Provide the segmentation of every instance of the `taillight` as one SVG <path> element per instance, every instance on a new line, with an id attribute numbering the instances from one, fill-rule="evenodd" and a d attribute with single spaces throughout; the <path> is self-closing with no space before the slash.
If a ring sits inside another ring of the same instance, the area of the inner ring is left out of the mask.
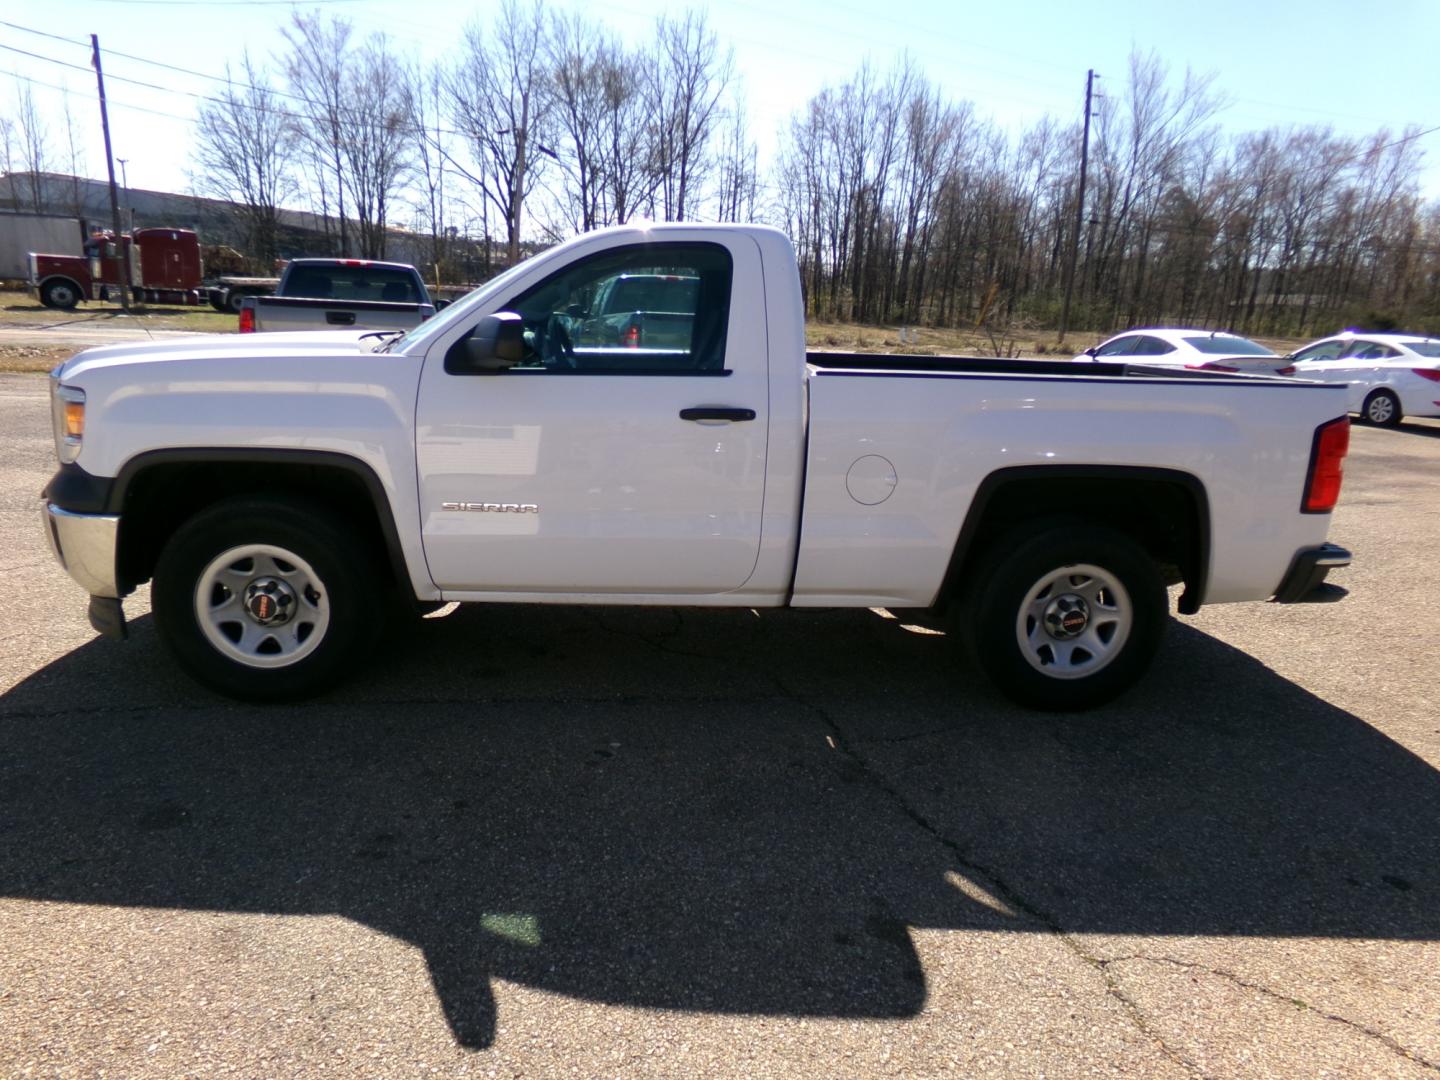
<path id="1" fill-rule="evenodd" d="M 630 348 L 638 348 L 640 340 L 640 330 L 638 325 L 631 324 L 625 332 L 623 338 L 623 346 Z"/>
<path id="2" fill-rule="evenodd" d="M 1207 362 L 1196 365 L 1186 365 L 1187 369 L 1194 370 L 1216 371 L 1230 373 L 1238 373 L 1240 369 L 1214 362 Z"/>
<path id="3" fill-rule="evenodd" d="M 1440 382 L 1440 368 L 1430 368 L 1428 369 L 1411 369 L 1413 373 L 1425 379 L 1436 382 Z"/>
<path id="4" fill-rule="evenodd" d="M 238 317 L 238 333 L 248 333 L 255 332 L 255 314 L 253 308 L 242 308 Z"/>
<path id="5" fill-rule="evenodd" d="M 1348 417 L 1341 417 L 1323 424 L 1316 429 L 1308 471 L 1302 508 L 1304 513 L 1327 513 L 1334 509 L 1340 493 L 1343 473 L 1342 463 L 1349 446 L 1350 422 Z"/>
<path id="6" fill-rule="evenodd" d="M 1295 374 L 1296 369 L 1294 365 L 1289 365 L 1276 370 L 1275 374 L 1282 376 L 1290 376 Z"/>

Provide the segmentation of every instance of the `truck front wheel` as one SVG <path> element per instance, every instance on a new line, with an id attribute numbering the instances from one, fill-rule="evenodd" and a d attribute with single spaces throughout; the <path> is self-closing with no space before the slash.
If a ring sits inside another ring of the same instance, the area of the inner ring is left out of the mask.
<path id="1" fill-rule="evenodd" d="M 80 298 L 80 294 L 70 282 L 61 280 L 54 280 L 45 284 L 40 291 L 40 296 L 42 304 L 47 307 L 62 310 L 70 310 L 75 308 Z"/>
<path id="2" fill-rule="evenodd" d="M 1105 703 L 1129 688 L 1146 672 L 1159 645 L 1166 622 L 1166 592 L 1157 568 L 1144 550 L 1124 534 L 1075 522 L 1050 524 L 1039 534 L 1014 533 L 995 545 L 968 576 L 977 582 L 961 608 L 962 636 L 973 659 L 1002 692 L 1023 705 L 1058 711 L 1086 709 Z"/>
<path id="3" fill-rule="evenodd" d="M 222 693 L 248 700 L 280 700 L 310 696 L 337 682 L 374 642 L 383 621 L 389 586 L 372 554 L 337 517 L 286 499 L 232 499 L 206 509 L 180 527 L 162 552 L 153 578 L 152 605 L 159 635 L 184 669 L 198 681 Z"/>

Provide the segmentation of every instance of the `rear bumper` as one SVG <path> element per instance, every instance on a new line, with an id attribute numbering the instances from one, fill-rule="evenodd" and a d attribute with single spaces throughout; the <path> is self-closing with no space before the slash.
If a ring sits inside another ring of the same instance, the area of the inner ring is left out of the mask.
<path id="1" fill-rule="evenodd" d="M 1304 549 L 1296 554 L 1287 573 L 1275 591 L 1274 602 L 1283 603 L 1324 602 L 1335 600 L 1344 595 L 1343 590 L 1320 590 L 1330 570 L 1348 566 L 1352 559 L 1350 551 L 1331 543 L 1326 543 L 1317 547 Z"/>

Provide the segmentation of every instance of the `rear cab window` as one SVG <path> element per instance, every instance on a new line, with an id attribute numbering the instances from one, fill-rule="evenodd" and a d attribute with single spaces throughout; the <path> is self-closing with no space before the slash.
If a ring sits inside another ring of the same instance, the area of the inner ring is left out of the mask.
<path id="1" fill-rule="evenodd" d="M 421 298 L 413 275 L 404 270 L 378 267 L 316 266 L 301 266 L 293 269 L 285 285 L 285 293 L 290 296 L 351 301 L 372 301 L 402 303 L 421 303 Z"/>

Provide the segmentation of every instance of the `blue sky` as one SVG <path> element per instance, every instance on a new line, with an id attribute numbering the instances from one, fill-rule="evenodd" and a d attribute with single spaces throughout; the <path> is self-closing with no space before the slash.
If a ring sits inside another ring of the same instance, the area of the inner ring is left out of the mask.
<path id="1" fill-rule="evenodd" d="M 1203 6 L 1124 0 L 1020 0 L 980 3 L 932 0 L 718 0 L 705 6 L 721 40 L 733 46 L 763 160 L 790 114 L 823 85 L 845 81 L 866 58 L 883 68 L 907 50 L 928 76 L 1002 126 L 1019 127 L 1048 113 L 1067 122 L 1079 115 L 1087 67 L 1101 73 L 1100 91 L 1122 83 L 1131 49 L 1155 50 L 1178 78 L 1187 66 L 1216 76 L 1215 88 L 1231 102 L 1218 119 L 1230 131 L 1326 123 L 1346 135 L 1440 125 L 1440 88 L 1431 54 L 1440 40 L 1440 0 L 1274 2 L 1221 0 Z M 247 46 L 258 59 L 275 49 L 292 7 L 272 0 L 11 0 L 0 8 L 0 20 L 74 40 L 99 33 L 108 74 L 169 86 L 166 94 L 112 79 L 108 84 L 115 154 L 128 160 L 129 183 L 137 187 L 184 190 L 191 128 L 182 117 L 192 117 L 196 100 L 183 94 L 213 92 L 215 83 L 108 54 L 112 50 L 217 74 Z M 27 77 L 52 123 L 52 142 L 64 144 L 62 95 L 49 87 L 66 85 L 91 176 L 103 176 L 103 155 L 87 48 L 1 26 L 0 112 L 13 108 L 18 76 Z M 391 0 L 326 0 L 321 10 L 352 19 L 361 33 L 385 30 L 400 50 L 431 59 L 446 55 L 470 17 L 491 18 L 498 2 L 398 4 Z M 585 11 L 633 42 L 649 32 L 659 7 L 636 0 L 554 0 L 551 6 Z M 1422 191 L 1440 200 L 1439 132 L 1421 139 L 1427 162 Z M 80 65 L 81 71 L 20 55 L 15 48 Z"/>

